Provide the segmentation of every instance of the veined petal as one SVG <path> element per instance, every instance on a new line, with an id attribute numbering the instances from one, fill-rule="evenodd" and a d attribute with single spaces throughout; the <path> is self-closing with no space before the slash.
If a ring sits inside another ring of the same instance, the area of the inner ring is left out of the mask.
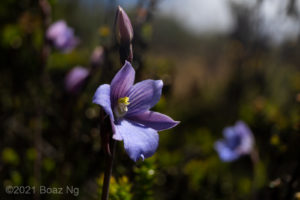
<path id="1" fill-rule="evenodd" d="M 240 154 L 237 153 L 229 148 L 224 142 L 225 141 L 217 141 L 214 146 L 219 155 L 220 159 L 225 162 L 229 162 L 237 159 L 238 157 L 239 159 Z"/>
<path id="2" fill-rule="evenodd" d="M 109 117 L 110 118 L 113 134 L 113 138 L 116 140 L 122 140 L 122 138 L 116 131 L 115 125 L 114 121 L 115 121 L 113 113 L 111 106 L 110 93 L 111 88 L 110 85 L 106 84 L 103 84 L 98 87 L 94 95 L 93 99 L 93 103 L 100 105 L 104 110 Z"/>
<path id="3" fill-rule="evenodd" d="M 130 103 L 128 107 L 128 111 L 127 116 L 132 116 L 142 112 L 144 112 L 148 110 L 156 104 L 159 100 L 160 99 L 162 90 L 163 84 L 162 80 L 145 80 L 135 84 L 130 90 L 128 94 L 129 100 L 130 98 Z"/>
<path id="4" fill-rule="evenodd" d="M 100 105 L 105 111 L 108 116 L 109 114 L 109 118 L 110 116 L 111 121 L 114 121 L 114 117 L 111 106 L 111 101 L 110 97 L 111 89 L 110 85 L 106 84 L 103 84 L 98 87 L 94 95 L 93 99 L 93 103 Z"/>
<path id="5" fill-rule="evenodd" d="M 132 160 L 136 162 L 139 158 L 143 159 L 152 156 L 155 152 L 158 146 L 159 137 L 157 131 L 151 128 L 148 128 L 142 125 L 126 120 L 122 120 L 119 124 L 115 124 L 116 132 L 116 134 L 121 136 L 124 142 L 124 146 L 127 153 Z"/>
<path id="6" fill-rule="evenodd" d="M 157 112 L 150 111 L 146 111 L 146 112 L 136 114 L 136 115 L 131 116 L 127 117 L 129 119 L 133 121 L 144 125 L 147 127 L 153 128 L 154 129 L 158 131 L 169 129 L 177 125 L 180 122 L 174 120 L 168 116 Z"/>
<path id="7" fill-rule="evenodd" d="M 115 76 L 112 81 L 111 84 L 111 100 L 112 106 L 115 106 L 115 104 L 119 98 L 125 97 L 129 90 L 132 86 L 134 82 L 135 76 L 135 71 L 134 69 L 128 61 L 125 61 L 125 63 L 123 66 Z"/>

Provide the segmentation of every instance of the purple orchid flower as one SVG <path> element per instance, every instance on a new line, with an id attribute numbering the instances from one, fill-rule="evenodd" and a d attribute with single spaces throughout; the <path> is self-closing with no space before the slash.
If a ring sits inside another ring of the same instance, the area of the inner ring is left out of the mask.
<path id="1" fill-rule="evenodd" d="M 79 66 L 78 66 L 76 67 L 75 67 L 68 72 L 65 78 L 65 88 L 67 91 L 68 92 L 74 94 L 78 93 L 80 89 L 89 75 L 90 74 L 89 70 L 83 67 Z"/>
<path id="2" fill-rule="evenodd" d="M 233 161 L 237 159 L 241 156 L 244 155 L 249 154 L 252 152 L 254 144 L 254 137 L 249 127 L 242 121 L 238 121 L 235 125 L 235 126 L 230 127 L 226 127 L 223 131 L 224 140 L 220 140 L 215 143 L 215 148 L 218 153 L 221 160 L 225 162 L 228 162 Z"/>
<path id="3" fill-rule="evenodd" d="M 152 156 L 155 152 L 158 146 L 159 137 L 157 131 L 169 129 L 177 125 L 179 122 L 175 121 L 169 117 L 160 113 L 148 110 L 153 107 L 159 100 L 161 95 L 163 84 L 162 80 L 145 80 L 133 85 L 135 77 L 135 71 L 129 62 L 127 60 L 124 65 L 112 80 L 111 85 L 107 84 L 100 85 L 96 91 L 93 98 L 93 103 L 100 105 L 105 111 L 110 118 L 113 134 L 113 139 L 121 141 L 123 140 L 125 149 L 130 158 L 135 161 L 141 158 L 142 159 Z"/>
<path id="4" fill-rule="evenodd" d="M 79 43 L 79 39 L 78 38 L 74 36 L 74 31 L 72 28 L 68 27 L 65 21 L 61 20 L 59 20 L 51 25 L 48 29 L 46 35 L 48 40 L 51 41 L 54 46 L 59 50 L 66 53 L 70 51 Z"/>

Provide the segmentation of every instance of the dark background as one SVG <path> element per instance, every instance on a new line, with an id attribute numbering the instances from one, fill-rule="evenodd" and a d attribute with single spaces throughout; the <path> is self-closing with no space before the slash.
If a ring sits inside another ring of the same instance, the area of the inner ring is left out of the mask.
<path id="1" fill-rule="evenodd" d="M 224 35 L 211 32 L 204 34 L 193 33 L 183 27 L 174 17 L 160 14 L 158 8 L 161 1 L 145 1 L 125 3 L 120 1 L 131 19 L 136 34 L 133 42 L 134 56 L 133 65 L 137 72 L 137 81 L 149 78 L 164 80 L 163 96 L 154 109 L 182 122 L 178 126 L 170 130 L 161 132 L 159 147 L 155 155 L 143 162 L 133 163 L 126 154 L 122 142 L 118 142 L 111 186 L 111 199 L 162 199 L 166 200 L 181 199 L 300 199 L 300 151 L 299 147 L 300 135 L 300 58 L 299 54 L 300 46 L 299 37 L 277 44 L 271 44 L 267 37 L 257 33 L 255 23 L 251 20 L 256 7 L 246 9 L 233 3 L 231 9 L 237 25 Z M 32 199 L 34 195 L 9 195 L 4 191 L 7 186 L 31 186 L 42 185 L 50 188 L 72 186 L 80 188 L 80 196 L 50 194 L 41 196 L 40 199 L 99 199 L 104 169 L 104 157 L 99 132 L 99 106 L 92 104 L 92 97 L 99 84 L 109 83 L 113 76 L 121 67 L 112 29 L 117 2 L 111 1 L 49 0 L 52 9 L 51 16 L 52 22 L 63 18 L 75 30 L 75 34 L 80 38 L 80 45 L 70 53 L 64 54 L 52 48 L 44 66 L 42 56 L 44 28 L 43 14 L 38 1 L 22 0 L 0 0 L 0 58 L 1 62 L 0 77 L 0 192 L 1 199 Z M 222 163 L 213 147 L 215 141 L 222 137 L 223 128 L 234 124 L 238 120 L 244 120 L 253 132 L 260 161 L 253 163 L 250 156 L 244 156 L 232 163 Z M 80 65 L 90 69 L 90 56 L 94 48 L 99 45 L 105 47 L 105 61 L 96 71 L 77 95 L 70 95 L 64 89 L 64 77 L 72 67 Z M 287 15 L 298 20 L 299 13 L 295 1 L 290 1 L 290 9 L 285 10 Z"/>

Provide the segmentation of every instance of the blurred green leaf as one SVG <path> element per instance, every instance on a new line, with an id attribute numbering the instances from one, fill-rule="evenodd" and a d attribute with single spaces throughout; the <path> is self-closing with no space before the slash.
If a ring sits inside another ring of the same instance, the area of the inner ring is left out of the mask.
<path id="1" fill-rule="evenodd" d="M 33 161 L 36 159 L 37 155 L 37 153 L 35 149 L 33 148 L 29 148 L 26 152 L 27 158 L 28 160 Z"/>
<path id="2" fill-rule="evenodd" d="M 22 184 L 22 178 L 21 174 L 17 171 L 12 171 L 11 174 L 11 178 L 13 185 L 17 186 Z"/>
<path id="3" fill-rule="evenodd" d="M 54 160 L 53 160 L 49 158 L 44 158 L 43 161 L 43 167 L 47 172 L 48 170 L 48 172 L 53 170 L 55 168 L 55 164 Z"/>
<path id="4" fill-rule="evenodd" d="M 4 163 L 15 165 L 18 165 L 20 160 L 18 155 L 15 151 L 14 149 L 8 147 L 6 148 L 2 151 L 2 159 Z"/>
<path id="5" fill-rule="evenodd" d="M 2 31 L 2 44 L 6 46 L 9 46 L 13 48 L 17 48 L 21 46 L 22 44 L 22 33 L 18 25 L 10 24 L 4 27 Z"/>

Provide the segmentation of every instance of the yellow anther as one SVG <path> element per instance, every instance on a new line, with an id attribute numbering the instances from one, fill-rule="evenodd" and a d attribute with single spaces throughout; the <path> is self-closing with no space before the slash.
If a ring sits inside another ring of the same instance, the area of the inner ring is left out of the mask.
<path id="1" fill-rule="evenodd" d="M 122 104 L 126 105 L 126 106 L 130 104 L 129 99 L 129 97 L 122 97 L 124 98 L 119 98 L 118 100 L 118 104 Z"/>
<path id="2" fill-rule="evenodd" d="M 119 98 L 117 104 L 117 105 L 114 110 L 114 112 L 116 116 L 116 117 L 120 118 L 124 116 L 127 112 L 128 110 L 127 106 L 130 104 L 129 99 L 129 97 L 122 97 L 124 98 Z"/>

